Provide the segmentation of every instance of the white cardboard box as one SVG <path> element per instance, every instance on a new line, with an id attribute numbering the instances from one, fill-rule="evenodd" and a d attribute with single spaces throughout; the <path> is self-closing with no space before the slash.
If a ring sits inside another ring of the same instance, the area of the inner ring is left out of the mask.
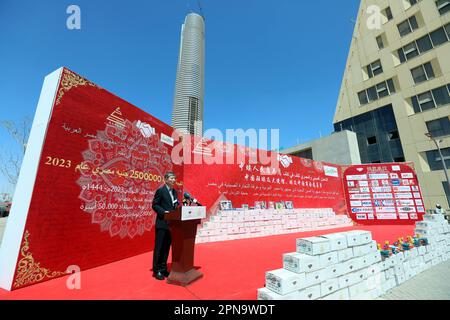
<path id="1" fill-rule="evenodd" d="M 300 300 L 315 300 L 320 298 L 321 296 L 321 288 L 320 284 L 318 285 L 313 286 L 300 290 Z"/>
<path id="2" fill-rule="evenodd" d="M 352 247 L 353 251 L 353 255 L 356 257 L 360 257 L 365 255 L 371 252 L 371 248 L 370 244 L 363 244 L 365 245 L 356 246 Z"/>
<path id="3" fill-rule="evenodd" d="M 300 296 L 299 291 L 295 291 L 289 294 L 283 295 L 281 295 L 277 293 L 266 288 L 259 288 L 257 292 L 257 300 L 299 300 Z"/>
<path id="4" fill-rule="evenodd" d="M 386 281 L 387 280 L 389 280 L 395 277 L 394 268 L 395 267 L 392 267 L 388 269 L 385 272 Z"/>
<path id="5" fill-rule="evenodd" d="M 360 281 L 356 272 L 352 272 L 352 273 L 345 274 L 339 277 L 338 279 L 340 288 L 343 288 L 351 286 L 359 282 L 361 282 Z"/>
<path id="6" fill-rule="evenodd" d="M 344 267 L 342 264 L 338 263 L 339 264 L 332 265 L 326 268 L 324 271 L 326 274 L 328 279 L 335 278 L 337 278 L 344 274 Z"/>
<path id="7" fill-rule="evenodd" d="M 305 274 L 301 274 L 295 273 L 291 271 L 283 269 L 279 269 L 275 270 L 266 272 L 266 288 L 267 288 L 279 294 L 284 295 L 288 294 L 306 287 L 305 282 Z"/>
<path id="8" fill-rule="evenodd" d="M 296 240 L 296 242 L 297 252 L 312 255 L 317 255 L 326 253 L 330 251 L 330 242 L 328 239 L 319 237 L 311 237 L 307 238 L 301 238 Z"/>
<path id="9" fill-rule="evenodd" d="M 378 288 L 381 288 L 382 280 L 384 280 L 381 275 L 380 273 L 373 275 L 372 275 L 366 278 L 365 282 L 368 291 L 371 290 Z"/>
<path id="10" fill-rule="evenodd" d="M 439 223 L 434 221 L 417 221 L 415 225 L 416 225 L 416 228 L 421 229 L 427 228 L 432 229 L 438 227 Z"/>
<path id="11" fill-rule="evenodd" d="M 437 222 L 444 221 L 445 219 L 444 215 L 440 214 L 427 214 L 423 215 L 423 220 L 426 221 L 433 221 Z"/>
<path id="12" fill-rule="evenodd" d="M 355 231 L 350 231 L 345 233 L 347 238 L 347 244 L 349 247 L 352 246 L 356 246 L 365 244 L 369 243 L 372 239 L 371 234 L 371 232 L 362 230 L 353 230 Z"/>
<path id="13" fill-rule="evenodd" d="M 330 250 L 333 251 L 342 250 L 347 248 L 347 238 L 345 234 L 343 233 L 332 233 L 334 234 L 330 234 L 322 236 L 323 237 L 330 240 Z"/>
<path id="14" fill-rule="evenodd" d="M 379 264 L 372 264 L 366 268 L 367 276 L 374 276 L 381 273 L 382 271 Z"/>
<path id="15" fill-rule="evenodd" d="M 319 284 L 324 281 L 327 280 L 327 276 L 328 276 L 323 269 L 315 271 L 307 273 L 306 272 L 305 279 L 305 287 L 308 287 L 313 286 Z"/>
<path id="16" fill-rule="evenodd" d="M 283 268 L 289 270 L 293 272 L 300 273 L 311 272 L 321 269 L 319 256 L 313 256 L 300 253 L 294 252 L 292 253 L 283 254 Z"/>
<path id="17" fill-rule="evenodd" d="M 403 275 L 396 275 L 395 278 L 397 285 L 397 286 L 401 284 L 406 281 L 405 276 Z"/>
<path id="18" fill-rule="evenodd" d="M 328 295 L 335 292 L 339 290 L 339 282 L 338 278 L 332 278 L 334 279 L 329 279 L 325 281 L 320 284 L 321 295 L 323 296 Z"/>
<path id="19" fill-rule="evenodd" d="M 320 265 L 321 268 L 325 268 L 327 267 L 338 263 L 338 256 L 336 251 L 332 251 L 324 254 L 319 255 Z"/>
<path id="20" fill-rule="evenodd" d="M 354 258 L 352 259 L 342 263 L 343 269 L 344 274 L 350 273 L 355 271 L 361 268 L 361 263 L 360 258 Z"/>
<path id="21" fill-rule="evenodd" d="M 374 264 L 382 261 L 382 259 L 381 255 L 379 251 L 374 251 L 376 252 L 372 252 L 365 256 L 369 258 L 369 262 L 370 264 Z"/>
<path id="22" fill-rule="evenodd" d="M 394 268 L 394 274 L 397 276 L 404 275 L 405 271 L 404 269 L 404 265 L 402 264 L 397 264 Z"/>
<path id="23" fill-rule="evenodd" d="M 333 293 L 322 298 L 322 300 L 349 300 L 350 298 L 348 288 L 343 288 L 345 289 L 341 289 Z"/>
<path id="24" fill-rule="evenodd" d="M 419 255 L 425 255 L 426 253 L 426 247 L 424 246 L 420 246 L 419 248 L 418 246 L 418 251 Z"/>
<path id="25" fill-rule="evenodd" d="M 349 294 L 351 299 L 353 299 L 365 293 L 366 289 L 366 285 L 364 282 L 360 282 L 349 287 Z"/>

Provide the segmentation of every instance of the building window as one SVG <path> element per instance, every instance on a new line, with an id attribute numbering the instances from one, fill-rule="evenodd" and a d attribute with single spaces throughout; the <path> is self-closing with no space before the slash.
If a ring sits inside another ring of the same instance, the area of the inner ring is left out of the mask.
<path id="1" fill-rule="evenodd" d="M 443 15 L 449 11 L 450 11 L 450 0 L 437 0 L 436 3 L 437 8 L 440 14 Z"/>
<path id="2" fill-rule="evenodd" d="M 432 49 L 433 47 L 433 45 L 430 39 L 430 37 L 428 34 L 421 38 L 420 38 L 416 41 L 418 49 L 419 49 L 420 53 L 423 53 L 428 51 Z"/>
<path id="3" fill-rule="evenodd" d="M 390 95 L 396 92 L 396 91 L 393 80 L 391 79 L 389 79 L 385 82 L 387 82 L 389 90 L 389 93 Z"/>
<path id="4" fill-rule="evenodd" d="M 393 19 L 393 15 L 390 7 L 387 7 L 387 8 L 383 10 L 383 13 L 387 20 L 389 21 Z"/>
<path id="5" fill-rule="evenodd" d="M 198 98 L 193 97 L 189 97 L 189 103 L 188 124 L 188 132 L 193 135 L 195 134 L 195 127 L 196 123 L 199 119 L 199 102 Z"/>
<path id="6" fill-rule="evenodd" d="M 414 57 L 419 55 L 418 49 L 417 48 L 417 44 L 414 42 L 407 45 L 403 48 L 404 55 L 406 59 L 407 60 L 411 59 Z"/>
<path id="7" fill-rule="evenodd" d="M 431 109 L 444 106 L 445 105 L 450 104 L 450 97 L 449 86 L 443 86 L 427 92 L 418 95 L 411 98 L 411 99 L 415 114 L 421 112 Z"/>
<path id="8" fill-rule="evenodd" d="M 402 63 L 426 52 L 450 40 L 450 24 L 448 24 L 444 27 L 442 27 L 408 44 L 397 50 L 397 53 L 401 63 Z"/>
<path id="9" fill-rule="evenodd" d="M 449 117 L 446 117 L 442 118 L 426 122 L 427 128 L 429 133 L 431 133 L 433 137 L 439 137 L 443 136 L 450 135 L 450 122 Z"/>
<path id="10" fill-rule="evenodd" d="M 434 47 L 438 46 L 448 41 L 446 33 L 444 29 L 445 28 L 440 28 L 431 33 L 430 34 L 431 39 Z"/>
<path id="11" fill-rule="evenodd" d="M 377 60 L 366 67 L 369 78 L 371 78 L 377 75 L 382 73 L 383 71 L 382 65 L 380 60 Z"/>
<path id="12" fill-rule="evenodd" d="M 445 182 L 442 182 L 444 191 L 447 199 L 448 204 L 450 207 L 450 189 L 449 185 L 447 181 L 443 181 Z"/>
<path id="13" fill-rule="evenodd" d="M 393 80 L 389 79 L 380 83 L 375 86 L 371 87 L 366 90 L 362 91 L 358 93 L 358 97 L 361 105 L 364 105 L 370 102 L 372 102 L 392 94 L 396 92 Z"/>
<path id="14" fill-rule="evenodd" d="M 432 90 L 433 96 L 435 100 L 437 108 L 438 107 L 440 107 L 446 105 L 450 103 L 450 95 L 447 86 L 443 86 L 436 89 Z"/>
<path id="15" fill-rule="evenodd" d="M 369 145 L 373 145 L 377 143 L 377 141 L 376 136 L 371 136 L 373 137 L 368 137 L 367 140 L 367 144 Z"/>
<path id="16" fill-rule="evenodd" d="M 397 25 L 401 38 L 402 37 L 410 33 L 419 28 L 417 21 L 415 17 L 416 16 L 413 16 L 409 18 Z"/>
<path id="17" fill-rule="evenodd" d="M 381 98 L 389 95 L 389 93 L 386 82 L 384 82 L 377 85 L 376 86 L 377 93 L 379 98 Z"/>
<path id="18" fill-rule="evenodd" d="M 399 136 L 399 132 L 396 130 L 394 131 L 392 131 L 388 133 L 388 136 L 389 140 L 396 140 L 400 138 Z"/>
<path id="19" fill-rule="evenodd" d="M 380 36 L 377 37 L 376 40 L 379 50 L 381 50 L 385 47 L 384 44 L 383 38 L 381 34 Z"/>
<path id="20" fill-rule="evenodd" d="M 367 93 L 364 89 L 364 91 L 358 93 L 359 100 L 361 105 L 364 105 L 368 103 L 368 100 Z"/>
<path id="21" fill-rule="evenodd" d="M 429 80 L 435 77 L 435 75 L 432 66 L 430 62 L 429 62 L 410 70 L 415 83 L 418 84 L 425 81 Z"/>
<path id="22" fill-rule="evenodd" d="M 443 167 L 442 160 L 439 154 L 438 150 L 432 150 L 426 152 L 427 160 L 431 171 L 443 170 Z M 442 148 L 441 151 L 447 168 L 450 168 L 450 148 Z"/>

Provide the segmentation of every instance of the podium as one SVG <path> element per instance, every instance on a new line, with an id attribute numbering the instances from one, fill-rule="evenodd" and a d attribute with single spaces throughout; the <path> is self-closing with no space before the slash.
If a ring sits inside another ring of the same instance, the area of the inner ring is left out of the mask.
<path id="1" fill-rule="evenodd" d="M 195 239 L 197 230 L 197 226 L 201 221 L 201 219 L 206 217 L 206 207 L 183 206 L 165 215 L 165 220 L 169 221 L 169 227 L 171 231 L 172 239 L 172 262 L 171 271 L 166 283 L 181 286 L 186 286 L 204 275 L 202 273 L 194 268 L 194 259 Z"/>

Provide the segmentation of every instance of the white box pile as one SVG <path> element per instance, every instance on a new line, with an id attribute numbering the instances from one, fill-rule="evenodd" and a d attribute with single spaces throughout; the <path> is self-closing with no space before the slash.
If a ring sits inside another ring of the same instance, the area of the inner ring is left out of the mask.
<path id="1" fill-rule="evenodd" d="M 196 243 L 201 243 L 251 238 L 274 235 L 293 233 L 348 227 L 353 226 L 352 220 L 346 215 L 336 215 L 331 208 L 320 208 L 318 209 L 285 209 L 281 210 L 273 209 L 239 210 L 229 210 L 219 211 L 210 217 L 200 225 L 197 231 Z"/>
<path id="2" fill-rule="evenodd" d="M 383 260 L 372 237 L 370 232 L 358 230 L 315 237 L 297 239 L 297 252 L 283 254 L 283 269 L 266 272 L 266 287 L 258 289 L 258 300 L 314 300 L 318 299 L 329 300 L 368 300 L 375 299 L 397 286 L 434 265 L 447 260 L 450 255 L 450 226 L 443 216 L 432 217 L 425 215 L 423 221 L 417 222 L 415 231 L 421 235 L 428 234 L 429 245 L 417 247 L 394 255 Z"/>

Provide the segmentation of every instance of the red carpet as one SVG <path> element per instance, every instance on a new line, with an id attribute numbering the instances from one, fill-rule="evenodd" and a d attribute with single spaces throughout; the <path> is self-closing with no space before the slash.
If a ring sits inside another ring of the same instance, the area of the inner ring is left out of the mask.
<path id="1" fill-rule="evenodd" d="M 7 299 L 144 299 L 171 300 L 218 300 L 256 300 L 257 289 L 263 287 L 265 282 L 265 271 L 282 268 L 282 254 L 295 251 L 297 238 L 358 229 L 371 231 L 374 239 L 381 243 L 387 240 L 393 241 L 399 237 L 404 237 L 413 233 L 414 225 L 402 226 L 388 226 L 360 226 L 320 231 L 300 233 L 215 243 L 200 244 L 196 245 L 196 265 L 201 266 L 204 277 L 185 288 L 166 284 L 165 281 L 158 281 L 153 278 L 151 271 L 152 253 L 148 253 L 96 268 L 81 272 L 81 290 L 69 290 L 66 286 L 67 277 L 59 278 L 36 285 L 10 292 L 0 289 L 0 300 Z"/>

